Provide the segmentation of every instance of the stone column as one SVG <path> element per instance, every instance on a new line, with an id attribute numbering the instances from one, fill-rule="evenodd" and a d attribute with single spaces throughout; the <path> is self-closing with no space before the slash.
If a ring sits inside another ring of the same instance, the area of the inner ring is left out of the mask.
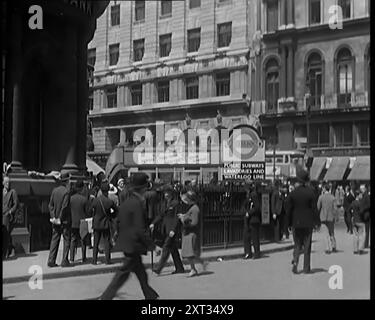
<path id="1" fill-rule="evenodd" d="M 77 104 L 84 99 L 79 99 L 79 94 L 77 91 L 78 81 L 83 79 L 85 79 L 79 76 L 78 68 L 84 68 L 77 66 L 77 42 L 78 44 L 77 30 L 72 26 L 66 25 L 65 30 L 66 37 L 64 39 L 65 46 L 64 47 L 64 58 L 63 66 L 65 70 L 67 78 L 71 79 L 71 83 L 67 85 L 65 92 L 70 96 L 65 98 L 67 103 L 66 110 L 66 121 L 70 125 L 61 128 L 64 130 L 63 136 L 65 137 L 65 143 L 64 147 L 67 148 L 67 152 L 64 164 L 61 171 L 63 173 L 78 173 L 77 159 L 78 155 L 77 151 L 77 129 L 78 125 L 77 116 L 78 118 L 77 111 L 81 107 Z M 86 135 L 84 135 L 85 139 Z"/>
<path id="2" fill-rule="evenodd" d="M 278 25 L 283 26 L 285 26 L 287 23 L 285 19 L 286 13 L 285 15 L 286 11 L 286 1 L 288 0 L 281 0 L 280 3 L 280 24 Z"/>
<path id="3" fill-rule="evenodd" d="M 285 46 L 281 46 L 281 56 L 280 77 L 280 98 L 285 97 L 287 96 L 286 91 L 286 61 L 287 63 L 286 54 L 286 48 Z"/>
<path id="4" fill-rule="evenodd" d="M 288 60 L 287 66 L 288 70 L 287 71 L 287 97 L 294 97 L 294 50 L 293 45 L 288 45 L 288 53 L 287 62 Z"/>
<path id="5" fill-rule="evenodd" d="M 287 0 L 287 25 L 292 24 L 294 24 L 294 0 Z"/>
<path id="6" fill-rule="evenodd" d="M 12 172 L 17 172 L 24 171 L 22 167 L 24 142 L 24 108 L 22 98 L 22 89 L 21 85 L 23 69 L 22 44 L 22 30 L 23 22 L 21 17 L 16 13 L 14 13 L 11 18 L 11 32 L 12 36 L 11 47 L 11 68 L 13 76 L 12 75 L 13 97 L 12 124 L 12 159 L 11 166 Z"/>

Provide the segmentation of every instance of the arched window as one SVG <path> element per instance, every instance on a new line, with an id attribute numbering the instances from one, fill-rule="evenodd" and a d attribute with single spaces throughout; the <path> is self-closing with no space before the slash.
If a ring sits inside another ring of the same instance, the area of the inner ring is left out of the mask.
<path id="1" fill-rule="evenodd" d="M 321 104 L 321 97 L 323 93 L 323 64 L 321 56 L 319 53 L 313 52 L 309 57 L 307 63 L 307 80 L 306 87 L 310 90 L 311 99 L 310 97 L 311 108 L 320 108 Z"/>
<path id="2" fill-rule="evenodd" d="M 274 59 L 272 59 L 267 62 L 265 70 L 266 70 L 265 87 L 265 93 L 267 108 L 266 112 L 277 112 L 277 105 L 279 97 L 279 67 L 278 62 Z"/>
<path id="3" fill-rule="evenodd" d="M 353 57 L 349 49 L 343 48 L 338 52 L 337 59 L 337 90 L 338 96 L 337 98 L 339 107 L 346 107 L 350 106 L 351 102 L 351 93 L 354 88 L 354 81 L 353 77 L 354 61 Z"/>

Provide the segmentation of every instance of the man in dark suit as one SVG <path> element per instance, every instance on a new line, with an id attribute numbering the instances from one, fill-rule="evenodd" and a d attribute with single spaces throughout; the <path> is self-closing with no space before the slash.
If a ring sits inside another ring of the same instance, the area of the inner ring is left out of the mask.
<path id="1" fill-rule="evenodd" d="M 185 273 L 184 268 L 178 250 L 177 235 L 180 224 L 179 220 L 177 216 L 179 203 L 178 200 L 174 199 L 173 189 L 168 188 L 164 191 L 164 195 L 165 201 L 163 204 L 159 215 L 155 217 L 155 218 L 149 228 L 153 231 L 155 225 L 161 221 L 162 221 L 162 228 L 161 226 L 162 233 L 165 237 L 164 243 L 162 248 L 162 252 L 158 267 L 153 270 L 156 274 L 160 274 L 171 253 L 175 267 L 173 274 L 180 273 Z"/>
<path id="2" fill-rule="evenodd" d="M 364 246 L 365 248 L 369 248 L 369 243 L 370 223 L 371 218 L 370 214 L 370 210 L 371 202 L 370 198 L 366 185 L 361 185 L 360 187 L 360 191 L 362 195 L 362 199 L 360 201 L 360 213 L 362 218 L 365 223 L 365 242 Z"/>
<path id="3" fill-rule="evenodd" d="M 303 269 L 304 273 L 311 273 L 310 261 L 311 251 L 312 235 L 313 229 L 320 226 L 320 219 L 317 208 L 317 199 L 314 190 L 308 185 L 309 177 L 308 173 L 302 169 L 297 172 L 297 177 L 299 184 L 289 195 L 287 199 L 286 208 L 287 217 L 290 227 L 292 225 L 294 242 L 293 263 L 292 272 L 296 274 L 298 271 L 298 264 L 300 252 L 302 251 L 302 247 L 304 247 L 304 267 Z"/>
<path id="4" fill-rule="evenodd" d="M 69 178 L 69 174 L 62 174 L 60 180 L 60 185 L 53 190 L 51 195 L 49 204 L 50 220 L 52 224 L 52 235 L 48 260 L 48 267 L 57 267 L 56 261 L 61 235 L 63 236 L 63 254 L 61 267 L 66 267 L 70 266 L 68 259 L 69 248 L 71 237 L 71 221 L 70 200 L 70 196 L 68 188 Z"/>
<path id="5" fill-rule="evenodd" d="M 101 297 L 102 300 L 109 300 L 113 299 L 117 292 L 126 281 L 132 271 L 135 273 L 140 283 L 145 299 L 157 299 L 158 295 L 154 289 L 149 286 L 148 281 L 147 274 L 143 265 L 141 255 L 146 255 L 148 250 L 153 250 L 155 246 L 148 234 L 148 229 L 146 225 L 146 209 L 145 200 L 143 196 L 149 185 L 147 174 L 140 172 L 132 175 L 131 187 L 132 191 L 129 196 L 120 206 L 118 218 L 118 224 L 119 236 L 117 242 L 118 247 L 124 252 L 124 264 L 116 274 L 111 282 Z"/>
<path id="6" fill-rule="evenodd" d="M 254 259 L 259 259 L 261 255 L 260 250 L 260 235 L 261 213 L 261 199 L 262 195 L 261 190 L 261 183 L 257 181 L 253 191 L 248 193 L 247 197 L 243 205 L 243 210 L 245 213 L 244 223 L 245 227 L 244 233 L 245 259 L 253 258 Z M 251 237 L 251 242 L 254 249 L 254 257 L 252 254 L 250 242 Z"/>
<path id="7" fill-rule="evenodd" d="M 88 217 L 88 199 L 82 194 L 83 192 L 84 184 L 82 180 L 76 182 L 74 189 L 74 193 L 71 197 L 70 202 L 72 217 L 71 243 L 70 248 L 70 261 L 74 263 L 75 251 L 80 240 L 82 254 L 82 262 L 84 263 L 86 260 L 86 244 L 85 239 L 81 239 L 80 232 L 80 221 Z"/>
<path id="8" fill-rule="evenodd" d="M 355 196 L 353 191 L 351 187 L 350 186 L 346 186 L 345 190 L 344 203 L 343 201 L 344 213 L 344 217 L 345 223 L 347 227 L 347 232 L 351 234 L 353 234 L 353 227 L 351 219 L 351 214 L 349 210 L 351 203 L 355 200 Z"/>
<path id="9" fill-rule="evenodd" d="M 102 236 L 104 240 L 104 244 L 105 262 L 107 264 L 111 264 L 110 246 L 111 236 L 111 229 L 112 220 L 116 218 L 118 211 L 117 207 L 113 200 L 109 199 L 108 195 L 110 188 L 109 182 L 104 180 L 101 184 L 101 194 L 92 201 L 90 210 L 93 214 L 94 245 L 93 250 L 93 259 L 92 264 L 96 265 L 99 247 L 100 240 Z"/>
<path id="10" fill-rule="evenodd" d="M 274 233 L 274 237 L 276 242 L 280 241 L 285 233 L 287 236 L 288 232 L 285 229 L 285 215 L 285 210 L 286 190 L 284 186 L 280 186 L 280 182 L 277 182 L 271 196 L 271 210 L 273 219 L 275 224 Z"/>

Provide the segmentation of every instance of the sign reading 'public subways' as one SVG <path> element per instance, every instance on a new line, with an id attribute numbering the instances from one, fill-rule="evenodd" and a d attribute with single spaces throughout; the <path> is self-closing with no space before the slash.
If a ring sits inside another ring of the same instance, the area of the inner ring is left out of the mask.
<path id="1" fill-rule="evenodd" d="M 224 164 L 223 175 L 225 179 L 234 180 L 265 180 L 265 162 L 230 162 Z"/>

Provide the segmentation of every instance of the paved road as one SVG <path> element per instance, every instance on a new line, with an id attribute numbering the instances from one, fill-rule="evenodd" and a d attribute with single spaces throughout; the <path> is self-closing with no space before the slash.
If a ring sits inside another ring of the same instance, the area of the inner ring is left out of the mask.
<path id="1" fill-rule="evenodd" d="M 356 256 L 352 254 L 352 241 L 350 236 L 346 234 L 342 228 L 336 231 L 339 253 L 328 255 L 324 253 L 324 235 L 323 228 L 320 232 L 314 234 L 312 262 L 313 274 L 309 275 L 301 274 L 297 275 L 291 274 L 291 251 L 273 253 L 259 260 L 235 260 L 211 263 L 208 268 L 209 273 L 193 278 L 187 278 L 187 275 L 170 275 L 172 268 L 167 268 L 161 276 L 157 277 L 148 272 L 151 286 L 156 289 L 162 299 L 369 299 L 370 285 L 370 254 Z M 3 298 L 11 299 L 91 299 L 99 296 L 112 278 L 113 274 L 104 274 L 92 276 L 77 277 L 43 281 L 43 290 L 30 290 L 27 283 L 8 284 L 3 286 Z M 136 278 L 132 275 L 127 283 L 119 292 L 118 299 L 144 299 Z M 343 290 L 331 290 L 328 285 L 331 275 L 328 271 L 332 265 L 338 265 L 342 267 L 343 273 Z"/>

